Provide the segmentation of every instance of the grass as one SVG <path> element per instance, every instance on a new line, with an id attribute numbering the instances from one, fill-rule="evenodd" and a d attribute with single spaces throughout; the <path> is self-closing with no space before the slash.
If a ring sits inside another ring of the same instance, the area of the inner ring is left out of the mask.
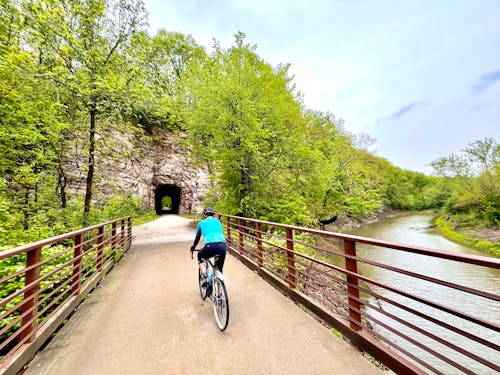
<path id="1" fill-rule="evenodd" d="M 156 220 L 157 219 L 160 217 L 155 211 L 151 211 L 143 215 L 138 217 L 134 217 L 132 220 L 133 225 L 139 225 Z"/>
<path id="2" fill-rule="evenodd" d="M 442 235 L 448 239 L 457 243 L 474 248 L 487 253 L 495 256 L 500 257 L 500 243 L 496 242 L 492 242 L 485 239 L 480 239 L 472 237 L 461 231 L 455 230 L 452 220 L 447 220 L 445 215 L 442 215 L 436 218 L 435 222 Z"/>
<path id="3" fill-rule="evenodd" d="M 344 338 L 343 334 L 334 328 L 331 328 L 330 332 L 336 336 L 336 337 L 340 339 L 344 339 Z"/>

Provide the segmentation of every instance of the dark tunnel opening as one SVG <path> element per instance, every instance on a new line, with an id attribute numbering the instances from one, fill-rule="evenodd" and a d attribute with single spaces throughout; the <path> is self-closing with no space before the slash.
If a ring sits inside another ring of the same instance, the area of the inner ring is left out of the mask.
<path id="1" fill-rule="evenodd" d="M 160 185 L 156 188 L 155 193 L 155 210 L 158 215 L 167 214 L 178 214 L 180 205 L 181 197 L 181 189 L 175 185 L 168 184 L 164 185 Z"/>

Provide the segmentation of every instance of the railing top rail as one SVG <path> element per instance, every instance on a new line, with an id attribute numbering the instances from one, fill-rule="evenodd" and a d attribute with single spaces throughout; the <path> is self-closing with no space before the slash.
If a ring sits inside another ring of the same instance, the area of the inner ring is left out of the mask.
<path id="1" fill-rule="evenodd" d="M 120 218 L 105 222 L 81 229 L 66 233 L 46 239 L 31 243 L 27 244 L 11 249 L 0 252 L 0 260 L 8 258 L 12 256 L 18 255 L 26 252 L 32 250 L 73 237 L 77 235 L 86 233 L 104 226 L 112 224 L 129 218 L 127 217 Z"/>
<path id="2" fill-rule="evenodd" d="M 321 230 L 283 224 L 260 220 L 224 214 L 219 214 L 220 216 L 233 219 L 240 219 L 251 222 L 256 223 L 303 232 L 345 240 L 351 241 L 409 252 L 424 255 L 472 264 L 498 269 L 500 269 L 500 259 L 486 256 L 467 254 L 411 245 L 397 243 L 369 238 Z"/>

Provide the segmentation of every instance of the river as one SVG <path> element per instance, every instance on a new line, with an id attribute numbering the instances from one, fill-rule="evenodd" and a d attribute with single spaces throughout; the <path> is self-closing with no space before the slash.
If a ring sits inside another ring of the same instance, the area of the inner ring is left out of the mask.
<path id="1" fill-rule="evenodd" d="M 391 250 L 375 251 L 373 246 L 358 244 L 358 256 L 410 270 L 500 295 L 500 271 L 436 258 L 425 257 L 420 255 Z M 347 233 L 359 236 L 394 242 L 468 254 L 485 255 L 477 250 L 451 242 L 440 235 L 436 229 L 432 228 L 432 214 L 410 214 L 397 216 L 350 230 Z M 396 286 L 404 290 L 412 290 L 433 300 L 476 316 L 481 316 L 500 325 L 500 307 L 497 302 L 481 299 L 464 293 L 434 285 L 385 270 L 360 264 L 359 269 L 363 275 L 380 280 L 387 284 Z M 499 353 L 482 345 L 463 339 L 447 330 L 403 311 L 391 307 L 384 303 L 383 308 L 398 314 L 419 327 L 434 332 L 437 336 L 446 338 L 455 344 L 482 356 L 487 352 L 488 359 L 494 363 L 500 363 Z M 390 337 L 391 341 L 396 342 L 446 374 L 462 374 L 462 372 L 452 368 L 447 364 L 424 351 L 420 351 L 389 331 L 375 325 L 374 329 Z M 435 350 L 478 374 L 498 374 L 493 370 L 485 367 L 425 337 L 418 337 Z M 458 318 L 442 315 L 441 319 L 477 334 L 500 345 L 500 338 L 498 334 L 490 331 L 485 331 L 471 323 L 457 320 Z M 413 337 L 417 336 L 413 331 L 403 326 L 397 328 Z M 380 314 L 376 314 L 377 319 L 388 319 Z M 403 301 L 396 296 L 400 302 L 411 304 L 413 301 Z M 377 288 L 376 292 L 389 294 Z M 382 302 L 373 300 L 370 302 L 379 304 Z M 417 308 L 427 310 L 426 306 Z M 427 313 L 436 314 L 429 309 Z M 390 325 L 395 326 L 393 321 Z"/>

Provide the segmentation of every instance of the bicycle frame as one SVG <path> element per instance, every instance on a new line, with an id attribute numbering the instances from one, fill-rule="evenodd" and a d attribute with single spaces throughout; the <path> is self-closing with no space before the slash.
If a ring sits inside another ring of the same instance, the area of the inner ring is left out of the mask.
<path id="1" fill-rule="evenodd" d="M 223 331 L 227 328 L 229 317 L 229 307 L 228 296 L 225 284 L 225 277 L 217 267 L 218 255 L 215 255 L 213 264 L 210 259 L 201 259 L 206 265 L 207 274 L 212 273 L 211 277 L 208 281 L 208 285 L 203 284 L 205 280 L 199 268 L 198 275 L 200 295 L 203 301 L 210 294 L 209 298 L 212 301 L 214 316 L 219 329 Z M 191 252 L 191 256 L 193 259 L 193 255 Z"/>

